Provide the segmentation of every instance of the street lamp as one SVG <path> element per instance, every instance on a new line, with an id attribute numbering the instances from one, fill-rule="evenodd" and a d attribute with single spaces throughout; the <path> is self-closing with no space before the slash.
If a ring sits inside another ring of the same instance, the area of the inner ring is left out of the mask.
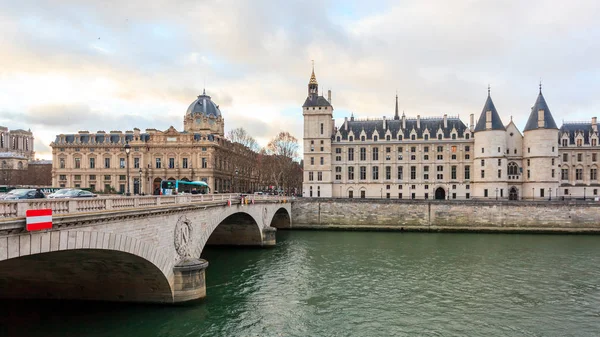
<path id="1" fill-rule="evenodd" d="M 143 172 L 140 166 L 139 171 L 139 177 L 138 190 L 138 194 L 141 195 L 142 195 L 142 174 Z"/>
<path id="2" fill-rule="evenodd" d="M 496 195 L 496 200 L 498 200 L 498 188 L 495 189 Z"/>
<path id="3" fill-rule="evenodd" d="M 549 201 L 551 201 L 552 192 L 552 188 L 550 186 L 549 191 Z"/>
<path id="4" fill-rule="evenodd" d="M 235 172 L 235 179 L 233 189 L 234 194 L 237 186 L 236 185 L 238 182 L 239 184 L 238 177 L 239 171 L 236 167 Z"/>
<path id="5" fill-rule="evenodd" d="M 129 196 L 130 196 L 130 188 L 129 184 L 130 180 L 129 171 L 129 157 L 131 149 L 131 147 L 128 142 L 127 140 L 125 146 L 124 144 L 124 148 L 126 155 L 126 166 L 127 184 L 126 195 Z"/>

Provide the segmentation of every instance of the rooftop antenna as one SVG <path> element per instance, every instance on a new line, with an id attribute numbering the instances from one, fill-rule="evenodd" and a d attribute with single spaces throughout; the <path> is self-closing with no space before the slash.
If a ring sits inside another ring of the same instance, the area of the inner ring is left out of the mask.
<path id="1" fill-rule="evenodd" d="M 490 84 L 488 84 L 488 96 L 490 96 L 491 88 Z"/>
<path id="2" fill-rule="evenodd" d="M 539 88 L 539 92 L 541 95 L 542 89 L 542 80 L 540 77 Z"/>

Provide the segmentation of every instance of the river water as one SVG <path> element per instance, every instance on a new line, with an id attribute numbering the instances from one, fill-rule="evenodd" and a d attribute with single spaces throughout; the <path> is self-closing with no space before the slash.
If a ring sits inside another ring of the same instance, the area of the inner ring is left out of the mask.
<path id="1" fill-rule="evenodd" d="M 96 303 L 32 302 L 1 302 L 0 336 L 166 336 L 600 336 L 600 236 L 567 235 L 452 234 L 368 232 L 279 231 L 277 247 L 270 249 L 246 249 L 220 248 L 207 250 L 204 256 L 210 263 L 207 273 L 207 299 L 200 304 L 181 306 L 158 306 Z"/>

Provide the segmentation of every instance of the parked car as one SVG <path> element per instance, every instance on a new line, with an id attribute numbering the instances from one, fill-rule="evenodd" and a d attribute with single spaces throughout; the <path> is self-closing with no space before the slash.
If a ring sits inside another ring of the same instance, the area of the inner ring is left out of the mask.
<path id="1" fill-rule="evenodd" d="M 1 196 L 0 195 L 1 200 L 10 200 L 27 199 L 44 198 L 43 192 L 36 195 L 36 189 L 14 189 L 7 193 Z"/>
<path id="2" fill-rule="evenodd" d="M 80 198 L 97 197 L 97 195 L 91 192 L 85 190 L 75 189 L 62 189 L 52 194 L 52 195 L 48 197 L 54 199 L 69 198 Z M 65 192 L 60 192 L 63 191 Z"/>

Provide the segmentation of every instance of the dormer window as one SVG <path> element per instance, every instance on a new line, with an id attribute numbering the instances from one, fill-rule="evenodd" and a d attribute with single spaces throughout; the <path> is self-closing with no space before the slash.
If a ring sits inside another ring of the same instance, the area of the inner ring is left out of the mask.
<path id="1" fill-rule="evenodd" d="M 337 136 L 336 139 L 337 142 L 340 142 L 341 141 L 341 137 L 339 136 Z"/>
<path id="2" fill-rule="evenodd" d="M 428 140 L 429 139 L 429 135 L 427 134 L 424 135 L 424 140 Z"/>
<path id="3" fill-rule="evenodd" d="M 373 140 L 375 141 L 378 141 L 378 136 L 373 136 Z"/>
<path id="4" fill-rule="evenodd" d="M 411 134 L 411 140 L 415 140 L 416 138 L 417 137 L 413 134 L 412 136 Z"/>
<path id="5" fill-rule="evenodd" d="M 386 141 L 390 141 L 391 140 L 391 136 L 390 135 L 386 135 Z"/>
<path id="6" fill-rule="evenodd" d="M 438 134 L 438 140 L 442 140 L 442 134 Z"/>
<path id="7" fill-rule="evenodd" d="M 353 136 L 349 136 L 349 139 L 348 139 L 351 143 L 353 140 Z"/>
<path id="8" fill-rule="evenodd" d="M 365 136 L 361 136 L 361 141 L 365 141 Z"/>

